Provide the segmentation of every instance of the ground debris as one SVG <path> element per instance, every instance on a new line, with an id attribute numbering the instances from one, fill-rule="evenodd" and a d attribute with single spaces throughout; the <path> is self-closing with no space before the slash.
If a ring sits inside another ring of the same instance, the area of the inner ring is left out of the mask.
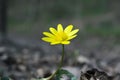
<path id="1" fill-rule="evenodd" d="M 80 80 L 113 80 L 113 77 L 108 75 L 106 75 L 108 74 L 102 71 L 98 71 L 100 70 L 94 68 L 94 69 L 87 70 L 85 73 L 81 72 Z"/>

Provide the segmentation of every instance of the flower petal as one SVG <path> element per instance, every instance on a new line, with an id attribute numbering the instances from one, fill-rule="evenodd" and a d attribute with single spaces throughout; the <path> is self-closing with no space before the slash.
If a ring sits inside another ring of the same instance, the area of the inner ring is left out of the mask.
<path id="1" fill-rule="evenodd" d="M 63 41 L 60 43 L 65 44 L 70 44 L 70 41 Z"/>
<path id="2" fill-rule="evenodd" d="M 68 34 L 69 33 L 70 33 L 73 27 L 73 25 L 69 25 L 69 26 L 65 28 L 64 32 Z"/>
<path id="3" fill-rule="evenodd" d="M 50 32 L 55 35 L 56 35 L 57 31 L 56 29 L 51 27 L 50 29 L 49 27 Z"/>
<path id="4" fill-rule="evenodd" d="M 55 36 L 52 34 L 48 32 L 43 32 L 44 35 L 48 37 L 54 38 Z"/>
<path id="5" fill-rule="evenodd" d="M 70 40 L 76 37 L 78 35 L 72 35 L 74 36 L 70 36 L 67 40 Z"/>
<path id="6" fill-rule="evenodd" d="M 47 37 L 43 37 L 42 40 L 48 42 L 54 42 L 54 39 Z"/>
<path id="7" fill-rule="evenodd" d="M 80 30 L 78 29 L 76 29 L 74 30 L 67 35 L 70 36 L 71 36 L 75 34 Z"/>
<path id="8" fill-rule="evenodd" d="M 51 45 L 61 44 L 60 43 L 60 42 L 52 42 Z"/>
<path id="9" fill-rule="evenodd" d="M 57 29 L 58 32 L 63 32 L 63 28 L 61 24 L 58 24 Z"/>

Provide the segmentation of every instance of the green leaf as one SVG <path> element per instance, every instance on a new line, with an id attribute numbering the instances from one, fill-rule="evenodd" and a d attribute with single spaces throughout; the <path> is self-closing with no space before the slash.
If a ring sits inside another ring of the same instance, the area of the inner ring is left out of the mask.
<path id="1" fill-rule="evenodd" d="M 38 79 L 41 80 L 49 80 L 46 78 L 40 78 L 42 79 Z"/>
<path id="2" fill-rule="evenodd" d="M 48 78 L 44 78 L 36 79 L 31 79 L 34 80 L 49 80 L 49 76 Z"/>
<path id="3" fill-rule="evenodd" d="M 1 79 L 0 80 L 10 80 L 9 77 L 1 77 Z"/>
<path id="4" fill-rule="evenodd" d="M 69 77 L 70 79 L 71 80 L 77 80 L 77 78 L 71 73 L 66 70 L 60 69 L 57 73 L 55 79 L 56 80 L 61 80 L 63 74 Z"/>

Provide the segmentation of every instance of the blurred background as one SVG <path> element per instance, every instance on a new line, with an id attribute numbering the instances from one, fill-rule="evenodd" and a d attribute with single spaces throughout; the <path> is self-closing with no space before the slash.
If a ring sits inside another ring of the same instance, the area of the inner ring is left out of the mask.
<path id="1" fill-rule="evenodd" d="M 61 46 L 57 45 L 58 46 L 51 46 L 47 43 L 41 40 L 42 36 L 43 38 L 42 32 L 44 31 L 48 31 L 51 26 L 56 28 L 57 24 L 61 23 L 65 27 L 70 24 L 74 24 L 74 28 L 79 28 L 80 30 L 76 39 L 72 40 L 71 44 L 66 46 L 66 52 L 68 57 L 70 57 L 74 56 L 75 58 L 79 55 L 83 55 L 89 57 L 94 56 L 95 58 L 105 60 L 120 57 L 120 11 L 119 9 L 120 5 L 120 1 L 118 0 L 49 0 L 51 1 L 45 0 L 0 0 L 0 39 L 1 41 L 0 46 L 1 44 L 0 51 L 2 52 L 6 52 L 6 50 L 12 54 L 13 53 L 19 55 L 16 53 L 21 53 L 19 54 L 26 53 L 33 54 L 35 53 L 43 56 L 44 55 L 52 55 L 50 54 L 56 55 L 61 54 Z"/>
<path id="2" fill-rule="evenodd" d="M 52 26 L 52 27 L 56 27 L 60 22 L 65 27 L 70 24 L 74 24 L 75 28 L 79 28 L 80 30 L 78 37 L 72 43 L 69 48 L 72 47 L 72 50 L 79 49 L 81 49 L 82 45 L 86 48 L 92 48 L 92 50 L 99 47 L 103 45 L 108 45 L 108 47 L 113 47 L 114 45 L 119 43 L 120 29 L 120 14 L 119 7 L 120 3 L 119 0 L 113 0 L 115 1 L 109 0 L 90 0 L 92 1 L 86 0 L 68 0 L 64 1 L 60 0 L 53 0 L 49 2 L 45 0 L 15 0 L 11 1 L 7 0 L 1 0 L 1 6 L 2 8 L 3 6 L 3 12 L 1 8 L 1 15 L 3 19 L 1 20 L 1 30 L 3 37 L 7 36 L 8 38 L 9 39 L 18 44 L 28 45 L 35 46 L 44 47 L 44 45 L 46 45 L 50 47 L 52 47 L 42 41 L 41 42 L 41 37 L 43 37 L 42 32 L 44 31 L 48 31 L 48 28 Z M 2 32 L 2 26 L 4 27 Z"/>

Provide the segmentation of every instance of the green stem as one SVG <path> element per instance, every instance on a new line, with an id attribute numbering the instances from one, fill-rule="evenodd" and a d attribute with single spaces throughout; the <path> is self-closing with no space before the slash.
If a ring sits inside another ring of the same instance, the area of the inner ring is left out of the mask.
<path id="1" fill-rule="evenodd" d="M 62 55 L 59 65 L 57 69 L 51 76 L 47 78 L 47 80 L 51 80 L 61 68 L 63 63 L 64 57 L 64 43 L 62 46 Z"/>

